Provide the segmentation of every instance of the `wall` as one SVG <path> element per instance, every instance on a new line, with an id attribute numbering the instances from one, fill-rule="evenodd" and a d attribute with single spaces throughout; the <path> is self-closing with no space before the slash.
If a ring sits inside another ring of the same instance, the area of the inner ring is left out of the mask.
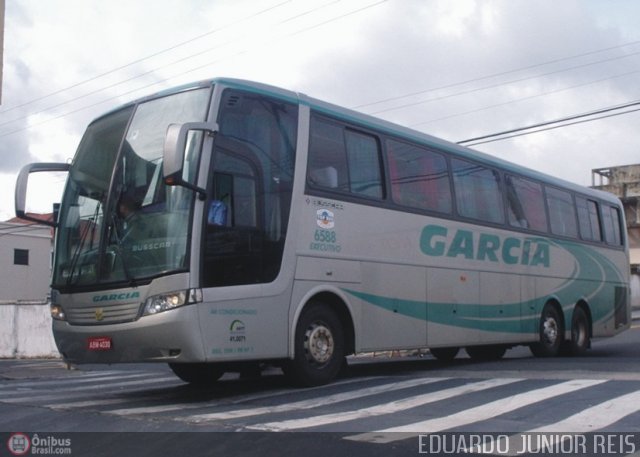
<path id="1" fill-rule="evenodd" d="M 0 222 L 0 358 L 22 357 L 59 357 L 51 331 L 51 319 L 47 299 L 49 292 L 52 243 L 51 238 L 51 229 L 45 226 Z M 28 265 L 14 265 L 14 249 L 23 249 L 29 251 Z"/>
<path id="2" fill-rule="evenodd" d="M 45 226 L 10 223 L 0 223 L 0 300 L 8 301 L 29 300 L 42 302 L 46 300 L 49 290 L 51 270 L 52 237 L 50 228 Z M 14 253 L 15 249 L 29 250 L 29 265 L 14 265 Z"/>
<path id="3" fill-rule="evenodd" d="M 60 357 L 55 344 L 51 330 L 51 319 L 49 309 L 49 303 L 31 304 L 27 303 L 11 304 L 4 302 L 0 302 L 0 358 L 23 358 Z"/>

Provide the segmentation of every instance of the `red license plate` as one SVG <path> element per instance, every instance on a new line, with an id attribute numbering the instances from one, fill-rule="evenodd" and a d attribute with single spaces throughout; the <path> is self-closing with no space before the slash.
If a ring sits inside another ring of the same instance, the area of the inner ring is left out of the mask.
<path id="1" fill-rule="evenodd" d="M 109 337 L 88 337 L 88 350 L 93 351 L 107 351 L 112 349 L 113 347 L 112 339 Z"/>

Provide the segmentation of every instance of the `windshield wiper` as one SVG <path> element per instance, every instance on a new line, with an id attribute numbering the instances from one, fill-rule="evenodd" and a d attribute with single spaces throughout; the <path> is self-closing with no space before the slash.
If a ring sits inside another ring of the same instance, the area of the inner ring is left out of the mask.
<path id="1" fill-rule="evenodd" d="M 100 211 L 101 203 L 98 202 L 93 216 L 84 222 L 85 225 L 84 230 L 82 226 L 84 220 L 80 219 L 79 221 L 81 233 L 79 242 L 73 254 L 71 261 L 71 266 L 68 278 L 67 279 L 67 286 L 71 286 L 75 274 L 80 257 L 83 252 L 83 248 L 87 239 L 89 232 L 92 234 L 91 238 L 94 239 L 95 233 L 97 226 L 96 222 L 98 219 L 98 215 Z"/>
<path id="2" fill-rule="evenodd" d="M 121 260 L 123 270 L 126 280 L 133 286 L 137 285 L 136 279 L 132 275 L 128 267 L 127 262 L 125 258 L 122 240 L 119 233 L 119 222 L 123 219 L 118 215 L 115 209 L 111 214 L 112 233 L 116 243 L 114 246 L 117 255 Z"/>

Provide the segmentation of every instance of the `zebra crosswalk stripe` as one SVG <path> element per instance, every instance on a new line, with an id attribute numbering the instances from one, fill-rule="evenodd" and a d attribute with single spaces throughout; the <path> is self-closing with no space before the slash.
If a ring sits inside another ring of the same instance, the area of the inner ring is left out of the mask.
<path id="1" fill-rule="evenodd" d="M 503 379 L 494 379 L 481 381 L 410 397 L 408 398 L 357 410 L 298 419 L 252 425 L 247 429 L 269 431 L 281 431 L 315 427 L 329 424 L 333 424 L 352 420 L 394 413 L 415 407 L 469 393 L 476 392 L 521 381 L 517 378 L 505 378 Z"/>
<path id="2" fill-rule="evenodd" d="M 571 434 L 590 433 L 608 427 L 629 415 L 640 411 L 640 391 L 635 391 L 603 402 L 583 410 L 562 420 L 526 431 L 492 442 L 483 443 L 485 449 L 504 449 L 508 447 L 507 451 L 500 455 L 515 456 L 520 455 L 523 448 L 523 437 L 539 433 L 551 434 L 548 441 L 553 447 L 556 439 L 562 440 L 571 439 Z M 528 447 L 532 453 L 540 450 L 534 447 Z M 563 431 L 558 436 L 554 435 L 559 431 Z"/>
<path id="3" fill-rule="evenodd" d="M 530 433 L 539 432 L 550 432 L 560 430 L 567 432 L 586 432 L 601 429 L 611 425 L 627 416 L 640 410 L 640 391 L 635 391 L 630 393 L 610 399 L 601 403 L 583 410 L 561 421 L 531 430 Z"/>
<path id="4" fill-rule="evenodd" d="M 416 436 L 422 434 L 435 433 L 489 419 L 501 414 L 527 406 L 561 395 L 607 382 L 607 380 L 572 380 L 558 384 L 513 395 L 447 416 L 427 420 L 390 428 L 378 431 L 355 435 L 346 438 L 355 441 L 361 441 L 379 443 L 387 443 L 405 439 L 409 436 Z"/>
<path id="5" fill-rule="evenodd" d="M 86 386 L 77 386 L 68 388 L 64 387 L 58 391 L 51 393 L 47 390 L 31 392 L 27 395 L 15 397 L 15 391 L 13 397 L 0 399 L 0 401 L 6 403 L 21 403 L 37 401 L 44 402 L 52 402 L 60 399 L 71 398 L 77 399 L 79 395 L 84 397 L 96 395 L 96 390 L 95 385 L 93 388 Z M 103 383 L 98 390 L 101 394 L 106 394 L 116 392 L 121 388 L 142 385 L 156 386 L 164 382 L 175 382 L 175 377 L 169 377 L 151 378 L 146 377 L 143 379 L 121 382 L 112 382 Z"/>
<path id="6" fill-rule="evenodd" d="M 330 395 L 317 397 L 312 399 L 272 406 L 253 408 L 240 409 L 223 412 L 188 416 L 183 419 L 189 422 L 220 421 L 269 414 L 309 409 L 325 405 L 342 402 L 386 392 L 444 381 L 451 378 L 421 378 L 387 384 Z"/>

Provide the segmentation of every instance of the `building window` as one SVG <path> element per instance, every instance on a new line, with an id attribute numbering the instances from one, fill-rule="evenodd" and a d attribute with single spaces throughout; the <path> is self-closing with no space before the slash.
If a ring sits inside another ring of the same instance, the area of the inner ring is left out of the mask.
<path id="1" fill-rule="evenodd" d="M 29 251 L 25 249 L 14 249 L 14 265 L 29 265 Z"/>

